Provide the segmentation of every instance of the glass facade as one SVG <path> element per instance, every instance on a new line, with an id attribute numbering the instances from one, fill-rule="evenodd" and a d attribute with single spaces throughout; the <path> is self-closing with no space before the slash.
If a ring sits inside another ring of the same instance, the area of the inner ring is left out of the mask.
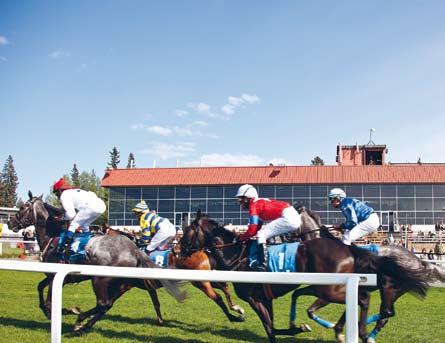
<path id="1" fill-rule="evenodd" d="M 294 204 L 302 204 L 320 215 L 323 223 L 330 224 L 344 220 L 341 212 L 331 207 L 326 197 L 329 189 L 336 187 L 343 188 L 349 196 L 368 202 L 381 216 L 384 229 L 391 225 L 385 222 L 384 218 L 392 217 L 396 213 L 399 224 L 409 224 L 428 225 L 445 222 L 445 184 L 348 184 L 344 185 L 340 184 L 324 185 L 262 185 L 256 186 L 260 196 L 282 200 Z M 160 216 L 168 218 L 177 225 L 178 218 L 183 218 L 183 214 L 194 213 L 198 210 L 207 213 L 216 220 L 224 224 L 243 225 L 247 224 L 247 215 L 246 211 L 241 211 L 237 201 L 234 197 L 239 186 L 185 186 L 141 187 L 110 187 L 109 198 L 109 225 L 130 226 L 138 226 L 137 220 L 131 210 L 138 201 L 145 200 L 151 209 L 156 210 Z"/>

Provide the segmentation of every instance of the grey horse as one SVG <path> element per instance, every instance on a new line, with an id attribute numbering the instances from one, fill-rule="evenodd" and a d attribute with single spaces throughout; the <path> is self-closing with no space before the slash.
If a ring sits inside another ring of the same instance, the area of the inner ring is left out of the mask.
<path id="1" fill-rule="evenodd" d="M 163 286 L 167 292 L 179 301 L 184 300 L 185 295 L 179 288 L 177 282 L 168 280 L 147 280 L 122 278 L 69 276 L 65 280 L 65 284 L 77 283 L 91 278 L 96 298 L 96 306 L 84 313 L 74 309 L 64 311 L 65 314 L 76 313 L 78 317 L 74 329 L 76 331 L 85 331 L 90 329 L 113 305 L 118 298 L 131 288 L 136 287 L 147 290 L 151 298 L 157 314 L 157 322 L 163 325 L 163 321 L 156 289 Z M 42 253 L 41 258 L 43 262 L 58 262 L 58 258 L 55 253 L 57 245 L 56 240 L 60 226 L 54 218 L 56 213 L 60 214 L 60 210 L 44 203 L 41 196 L 35 197 L 29 192 L 29 200 L 21 206 L 18 212 L 10 219 L 9 226 L 14 232 L 33 224 L 36 229 L 36 238 Z M 142 267 L 159 268 L 151 262 L 145 254 L 139 250 L 135 244 L 128 238 L 122 235 L 113 236 L 105 235 L 99 235 L 91 238 L 85 248 L 86 257 L 84 264 L 127 267 Z M 53 275 L 48 273 L 45 279 L 40 282 L 38 286 L 40 307 L 49 319 L 51 311 L 51 295 Z M 48 285 L 48 292 L 46 301 L 44 300 L 43 291 Z M 86 320 L 88 320 L 85 324 L 81 324 Z"/>

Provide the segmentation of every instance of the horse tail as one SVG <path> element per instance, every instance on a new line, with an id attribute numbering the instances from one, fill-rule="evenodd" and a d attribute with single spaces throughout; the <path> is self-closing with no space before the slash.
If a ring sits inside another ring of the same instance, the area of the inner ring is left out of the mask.
<path id="1" fill-rule="evenodd" d="M 381 276 L 383 275 L 389 277 L 394 284 L 394 288 L 399 288 L 418 295 L 423 298 L 426 294 L 431 278 L 421 269 L 411 269 L 402 265 L 398 262 L 396 257 L 388 256 L 378 256 L 371 253 L 366 250 L 353 245 L 351 245 L 350 249 L 355 259 L 355 271 L 361 273 L 376 273 L 378 278 L 378 284 L 382 283 Z"/>
<path id="2" fill-rule="evenodd" d="M 445 271 L 438 266 L 432 263 L 425 261 L 421 261 L 425 271 L 432 280 L 433 281 L 445 282 Z"/>
<path id="3" fill-rule="evenodd" d="M 173 280 L 156 280 L 164 287 L 167 292 L 179 302 L 183 302 L 186 297 L 186 293 L 182 291 L 179 286 L 179 281 Z M 137 255 L 138 261 L 137 267 L 146 268 L 162 268 L 151 261 L 147 255 L 143 251 L 137 250 L 138 256 Z"/>

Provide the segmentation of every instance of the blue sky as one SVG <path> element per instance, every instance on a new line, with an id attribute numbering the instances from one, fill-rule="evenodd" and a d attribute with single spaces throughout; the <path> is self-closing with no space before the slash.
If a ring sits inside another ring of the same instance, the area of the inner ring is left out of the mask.
<path id="1" fill-rule="evenodd" d="M 109 159 L 109 152 L 115 145 L 121 152 L 121 167 L 125 167 L 129 152 L 134 152 L 137 167 L 152 167 L 154 159 L 158 167 L 184 166 L 212 165 L 264 165 L 271 161 L 293 165 L 306 165 L 318 154 L 329 164 L 334 164 L 336 144 L 368 143 L 370 127 L 377 129 L 372 140 L 389 146 L 389 159 L 394 162 L 417 161 L 419 156 L 425 162 L 443 162 L 445 115 L 445 3 L 441 1 L 412 2 L 402 1 L 211 1 L 0 1 L 0 118 L 2 122 L 0 160 L 2 166 L 9 154 L 13 156 L 19 179 L 19 195 L 24 199 L 29 188 L 35 193 L 47 193 L 51 184 L 76 164 L 81 171 L 94 169 L 101 177 Z"/>

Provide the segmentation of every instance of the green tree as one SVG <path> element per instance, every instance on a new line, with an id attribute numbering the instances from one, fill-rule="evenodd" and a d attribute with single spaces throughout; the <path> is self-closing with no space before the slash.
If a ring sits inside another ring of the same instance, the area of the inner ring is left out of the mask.
<path id="1" fill-rule="evenodd" d="M 311 161 L 311 165 L 325 165 L 324 161 L 318 156 L 317 156 L 312 160 Z"/>
<path id="2" fill-rule="evenodd" d="M 74 163 L 73 167 L 71 171 L 71 178 L 73 185 L 77 186 L 78 187 L 80 186 L 79 179 L 79 172 L 75 163 Z"/>
<path id="3" fill-rule="evenodd" d="M 135 160 L 133 153 L 130 152 L 129 157 L 128 155 L 128 159 L 127 168 L 134 168 L 136 167 Z"/>
<path id="4" fill-rule="evenodd" d="M 109 152 L 110 156 L 110 161 L 108 164 L 108 166 L 114 169 L 116 169 L 117 168 L 119 163 L 120 163 L 120 153 L 116 147 L 114 146 L 112 150 Z"/>
<path id="5" fill-rule="evenodd" d="M 0 206 L 9 207 L 14 207 L 17 202 L 17 188 L 19 183 L 17 175 L 14 166 L 13 159 L 11 155 L 9 155 L 5 163 L 2 171 L 0 175 L 0 185 L 1 183 L 0 192 Z"/>

